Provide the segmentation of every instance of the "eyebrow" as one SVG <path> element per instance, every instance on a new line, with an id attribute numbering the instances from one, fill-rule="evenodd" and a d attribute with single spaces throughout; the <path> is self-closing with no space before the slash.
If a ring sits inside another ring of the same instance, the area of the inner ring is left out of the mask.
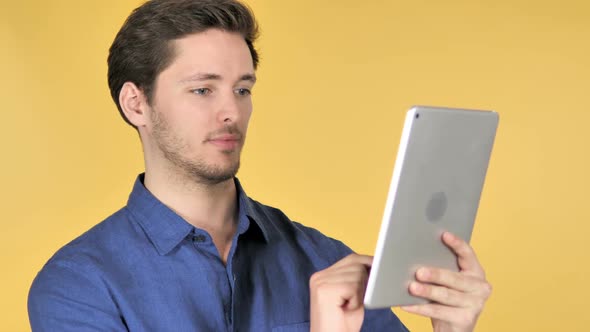
<path id="1" fill-rule="evenodd" d="M 193 75 L 192 75 L 180 80 L 180 83 L 183 83 L 197 81 L 218 80 L 222 80 L 222 76 L 218 74 L 212 73 L 198 73 Z M 238 82 L 243 81 L 249 81 L 253 83 L 257 82 L 256 81 L 256 78 L 255 74 L 251 73 L 250 73 L 242 75 L 239 79 Z"/>

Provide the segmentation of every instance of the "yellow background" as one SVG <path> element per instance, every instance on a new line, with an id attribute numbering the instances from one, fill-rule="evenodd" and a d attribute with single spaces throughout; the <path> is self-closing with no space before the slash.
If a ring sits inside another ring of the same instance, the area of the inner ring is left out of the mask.
<path id="1" fill-rule="evenodd" d="M 588 255 L 590 213 L 587 201 L 590 185 L 588 147 L 590 140 L 590 2 L 585 0 L 407 1 L 379 0 L 299 1 L 251 0 L 263 30 L 259 46 L 262 56 L 258 85 L 255 90 L 255 112 L 252 119 L 240 177 L 249 195 L 283 210 L 291 217 L 342 240 L 361 253 L 373 252 L 406 109 L 415 104 L 441 105 L 498 110 L 501 120 L 472 241 L 495 289 L 479 322 L 479 331 L 587 331 L 590 320 L 587 310 L 590 297 Z M 26 298 L 30 283 L 44 262 L 60 247 L 122 206 L 143 163 L 136 133 L 121 120 L 109 96 L 106 81 L 106 51 L 124 19 L 140 1 L 132 0 L 69 1 L 0 0 L 0 131 L 2 224 L 0 230 L 0 317 L 3 331 L 27 331 Z M 428 331 L 429 320 L 400 313 L 401 317 L 411 330 Z"/>

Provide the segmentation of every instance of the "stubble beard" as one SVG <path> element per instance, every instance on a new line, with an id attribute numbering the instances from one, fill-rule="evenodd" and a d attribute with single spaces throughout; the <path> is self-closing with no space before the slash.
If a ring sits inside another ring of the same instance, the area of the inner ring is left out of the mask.
<path id="1" fill-rule="evenodd" d="M 191 151 L 189 144 L 181 138 L 174 134 L 167 121 L 161 116 L 160 112 L 153 109 L 151 117 L 153 125 L 153 137 L 155 142 L 163 155 L 176 170 L 175 172 L 182 178 L 186 178 L 200 185 L 205 185 L 209 186 L 221 183 L 231 179 L 237 174 L 240 166 L 240 150 L 233 151 L 221 151 L 225 154 L 237 154 L 237 159 L 226 166 L 209 163 L 202 158 L 197 157 L 193 159 L 186 157 Z"/>

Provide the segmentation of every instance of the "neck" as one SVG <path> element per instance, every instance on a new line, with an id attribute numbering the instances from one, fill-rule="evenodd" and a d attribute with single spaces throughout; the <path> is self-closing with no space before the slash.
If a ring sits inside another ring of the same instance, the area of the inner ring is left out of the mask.
<path id="1" fill-rule="evenodd" d="M 195 227 L 205 230 L 213 237 L 214 242 L 220 242 L 231 241 L 236 228 L 237 220 L 237 190 L 233 178 L 216 184 L 205 184 L 183 176 L 173 175 L 146 169 L 144 184 L 149 191 L 164 204 Z"/>

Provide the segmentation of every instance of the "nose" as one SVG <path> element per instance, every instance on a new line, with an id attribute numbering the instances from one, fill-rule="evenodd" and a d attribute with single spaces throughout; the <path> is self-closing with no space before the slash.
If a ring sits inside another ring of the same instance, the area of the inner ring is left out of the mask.
<path id="1" fill-rule="evenodd" d="M 219 112 L 219 121 L 228 124 L 237 122 L 240 116 L 240 102 L 237 96 L 233 92 L 226 94 L 223 98 Z"/>

